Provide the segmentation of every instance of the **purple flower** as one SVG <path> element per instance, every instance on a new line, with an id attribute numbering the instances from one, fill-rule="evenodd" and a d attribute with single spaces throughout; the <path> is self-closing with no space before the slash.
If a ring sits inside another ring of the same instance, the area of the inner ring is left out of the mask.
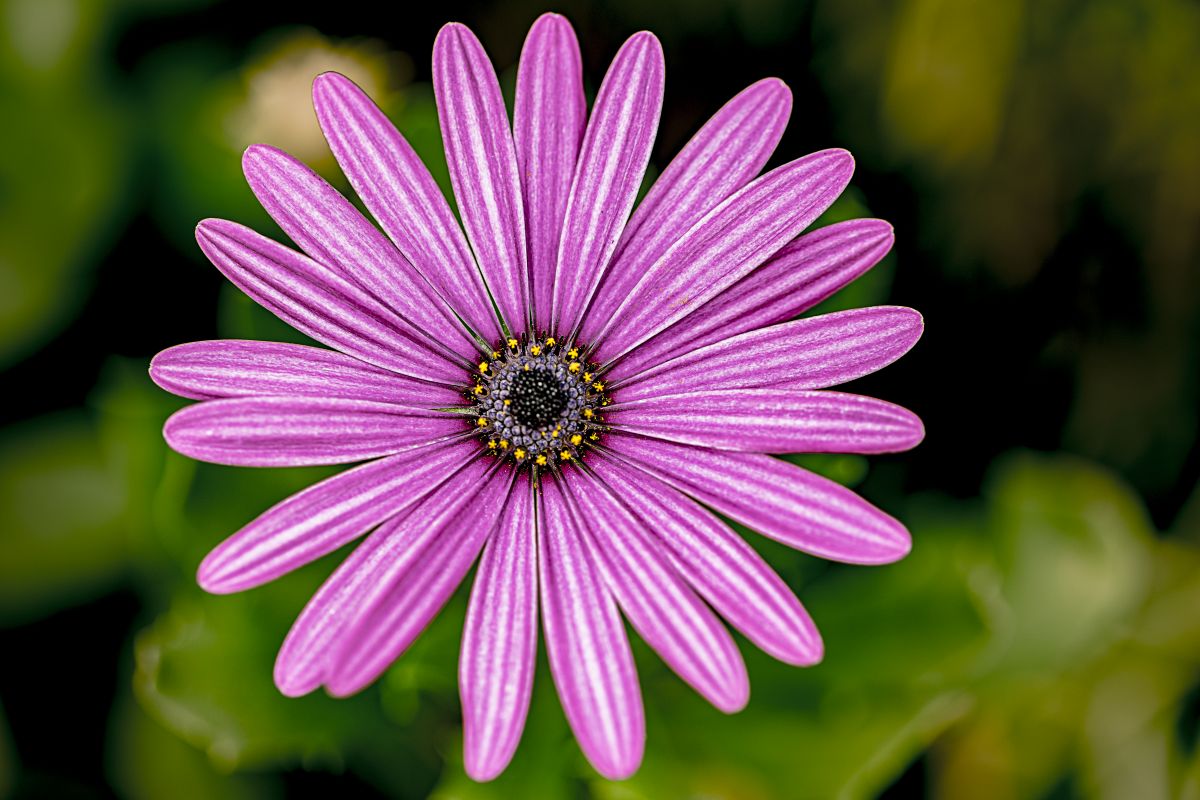
<path id="1" fill-rule="evenodd" d="M 313 87 L 318 119 L 340 165 L 386 236 L 322 179 L 280 150 L 254 145 L 243 159 L 252 190 L 303 255 L 233 222 L 206 219 L 197 228 L 198 243 L 217 268 L 253 299 L 329 349 L 253 341 L 196 342 L 159 353 L 150 372 L 164 389 L 199 401 L 166 422 L 165 439 L 181 454 L 224 465 L 277 466 L 365 462 L 279 503 L 216 548 L 199 567 L 199 584 L 215 594 L 241 591 L 270 581 L 372 531 L 305 607 L 279 652 L 274 679 L 287 696 L 325 687 L 334 696 L 351 695 L 371 683 L 412 643 L 479 559 L 463 635 L 460 674 L 467 772 L 487 780 L 503 771 L 518 744 L 529 703 L 540 620 L 558 694 L 583 752 L 601 774 L 618 779 L 637 770 L 644 742 L 643 703 L 621 614 L 674 671 L 719 709 L 733 713 L 748 701 L 748 680 L 740 653 L 717 613 L 763 650 L 789 664 L 812 665 L 823 657 L 820 636 L 791 590 L 717 513 L 805 552 L 839 561 L 876 565 L 904 557 L 911 545 L 905 527 L 844 488 L 767 453 L 887 453 L 911 448 L 924 436 L 920 420 L 902 408 L 870 398 L 824 390 L 886 366 L 916 343 L 923 320 L 910 308 L 878 307 L 790 321 L 875 264 L 892 246 L 889 224 L 855 219 L 796 238 L 844 190 L 853 169 L 848 152 L 825 150 L 758 175 L 782 135 L 792 102 L 779 80 L 761 80 L 730 100 L 684 147 L 635 209 L 661 111 L 665 64 L 655 36 L 639 32 L 621 47 L 587 115 L 578 45 L 568 21 L 549 13 L 534 23 L 521 57 L 511 129 L 495 73 L 475 35 L 457 23 L 442 28 L 433 50 L 434 81 L 443 138 L 462 226 L 409 144 L 359 88 L 338 74 L 321 74 Z"/>

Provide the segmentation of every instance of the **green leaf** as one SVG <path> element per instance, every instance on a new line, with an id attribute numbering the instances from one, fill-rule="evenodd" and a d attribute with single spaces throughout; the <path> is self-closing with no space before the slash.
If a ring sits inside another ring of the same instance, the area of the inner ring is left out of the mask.
<path id="1" fill-rule="evenodd" d="M 67 412 L 11 427 L 0 436 L 0 619 L 7 621 L 28 619 L 54 608 L 92 598 L 112 585 L 124 568 L 127 551 L 127 532 L 124 524 L 130 492 L 101 447 L 95 427 L 83 413 Z"/>
<path id="2" fill-rule="evenodd" d="M 990 507 L 989 526 L 1000 548 L 1000 603 L 994 623 L 1000 636 L 1009 641 L 1003 660 L 1010 669 L 1060 669 L 1098 652 L 1119 637 L 1145 595 L 1149 573 L 1149 545 L 1155 535 L 1139 499 L 1111 474 L 1089 463 L 1064 456 L 1046 458 L 1027 454 L 1010 457 L 995 468 L 987 493 Z"/>
<path id="3" fill-rule="evenodd" d="M 155 721 L 126 692 L 118 699 L 111 718 L 109 735 L 106 742 L 109 780 L 126 800 L 153 800 L 169 797 L 179 800 L 206 800 L 219 797 L 228 800 L 267 800 L 282 796 L 282 787 L 271 774 L 237 775 L 219 771 L 211 760 L 200 750 L 184 741 Z"/>
<path id="4" fill-rule="evenodd" d="M 304 596 L 314 588 L 313 574 L 306 580 L 299 575 L 248 594 L 218 597 L 182 592 L 168 610 L 136 638 L 134 687 L 139 701 L 156 721 L 205 753 L 220 770 L 307 765 L 341 769 L 348 754 L 374 737 L 387 736 L 400 754 L 405 750 L 404 737 L 384 721 L 373 692 L 340 700 L 317 694 L 299 698 L 284 698 L 272 684 L 274 656 L 293 615 L 299 612 Z"/>

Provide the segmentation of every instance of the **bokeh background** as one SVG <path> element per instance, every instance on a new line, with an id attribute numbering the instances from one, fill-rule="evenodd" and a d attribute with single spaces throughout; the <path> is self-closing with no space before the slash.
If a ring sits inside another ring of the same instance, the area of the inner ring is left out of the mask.
<path id="1" fill-rule="evenodd" d="M 271 685 L 272 658 L 294 616 L 341 554 L 244 596 L 208 597 L 193 582 L 201 555 L 257 513 L 328 472 L 202 466 L 167 451 L 160 438 L 162 420 L 180 404 L 148 382 L 148 358 L 173 343 L 217 337 L 288 339 L 296 336 L 223 282 L 192 241 L 198 219 L 225 216 L 275 233 L 240 177 L 239 152 L 253 141 L 281 145 L 345 186 L 319 134 L 307 96 L 313 75 L 332 68 L 351 76 L 383 104 L 440 179 L 446 179 L 429 79 L 430 45 L 441 23 L 456 18 L 478 31 L 510 93 L 523 34 L 544 6 L 534 0 L 426 4 L 167 0 L 0 0 L 0 797 L 267 798 L 306 796 L 481 798 L 1154 798 L 1200 798 L 1200 451 L 1197 441 L 1200 286 L 1200 6 L 1193 0 L 564 0 L 581 40 L 589 93 L 626 35 L 650 27 L 664 40 L 668 94 L 653 162 L 657 170 L 728 97 L 759 77 L 779 75 L 795 90 L 793 123 L 772 165 L 820 148 L 843 145 L 858 157 L 853 187 L 821 222 L 871 214 L 895 223 L 898 243 L 884 263 L 828 303 L 829 308 L 899 302 L 924 312 L 928 333 L 910 356 L 855 388 L 910 406 L 926 420 L 929 438 L 914 453 L 882 458 L 800 458 L 906 520 L 917 542 L 908 560 L 883 568 L 833 566 L 751 537 L 807 604 L 826 636 L 826 662 L 800 671 L 744 647 L 754 689 L 749 709 L 729 718 L 711 709 L 639 645 L 650 742 L 642 771 L 621 785 L 599 779 L 573 744 L 542 661 L 526 736 L 508 773 L 494 784 L 474 785 L 462 773 L 455 669 L 464 593 L 377 684 L 352 700 L 282 698 Z"/>

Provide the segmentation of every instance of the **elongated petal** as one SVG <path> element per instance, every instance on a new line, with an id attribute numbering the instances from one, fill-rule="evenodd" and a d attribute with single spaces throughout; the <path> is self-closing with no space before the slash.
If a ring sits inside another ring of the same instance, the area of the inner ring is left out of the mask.
<path id="1" fill-rule="evenodd" d="M 749 696 L 749 684 L 743 660 L 726 628 L 684 582 L 670 560 L 667 550 L 646 529 L 644 522 L 613 496 L 605 485 L 577 472 L 563 474 L 562 481 L 579 505 L 600 570 L 616 600 L 636 630 L 675 672 L 720 710 L 730 714 L 745 706 Z"/>
<path id="2" fill-rule="evenodd" d="M 727 452 L 631 436 L 614 436 L 609 439 L 614 454 L 626 459 L 719 512 L 789 546 L 830 560 L 867 564 L 891 563 L 905 556 L 911 548 L 910 534 L 899 522 L 840 485 L 777 458 L 759 454 Z"/>
<path id="3" fill-rule="evenodd" d="M 319 122 L 334 155 L 358 195 L 404 257 L 424 276 L 470 327 L 490 342 L 501 336 L 486 288 L 462 231 L 438 185 L 415 151 L 381 110 L 351 80 L 331 71 L 318 76 L 313 85 L 314 104 Z"/>
<path id="4" fill-rule="evenodd" d="M 199 460 L 235 466 L 291 466 L 348 463 L 396 453 L 408 447 L 461 433 L 466 427 L 459 416 L 376 402 L 316 397 L 259 397 L 223 399 L 201 402 L 178 411 L 166 421 L 163 435 L 174 450 Z"/>
<path id="5" fill-rule="evenodd" d="M 654 35 L 643 31 L 628 39 L 616 56 L 600 88 L 578 160 L 560 240 L 554 283 L 554 306 L 552 329 L 564 335 L 573 332 L 612 256 L 637 195 L 654 142 L 662 104 L 665 67 L 661 45 Z"/>
<path id="6" fill-rule="evenodd" d="M 387 305 L 416 338 L 425 338 L 436 352 L 449 348 L 452 353 L 473 354 L 473 346 L 455 322 L 453 314 L 406 258 L 344 197 L 308 167 L 283 151 L 264 145 L 253 145 L 243 155 L 243 170 L 249 184 L 263 206 L 284 231 L 314 260 L 338 269 Z"/>
<path id="7" fill-rule="evenodd" d="M 875 265 L 891 248 L 893 241 L 892 227 L 882 220 L 860 219 L 833 224 L 806 234 L 786 245 L 766 263 L 696 310 L 623 357 L 612 370 L 611 378 L 619 380 L 680 355 L 739 334 L 791 319 L 820 302 Z"/>
<path id="8" fill-rule="evenodd" d="M 445 407 L 460 401 L 460 394 L 444 385 L 419 381 L 381 369 L 335 351 L 295 344 L 239 340 L 216 340 L 189 343 L 172 347 L 155 355 L 150 367 L 150 375 L 159 386 L 177 395 L 200 400 L 249 396 L 312 396 L 354 399 L 430 408 Z"/>
<path id="9" fill-rule="evenodd" d="M 237 223 L 210 219 L 198 224 L 196 235 L 201 248 L 214 265 L 243 292 L 293 327 L 320 342 L 369 363 L 407 376 L 450 383 L 460 383 L 463 377 L 461 368 L 416 340 L 397 325 L 395 315 L 357 285 L 296 252 Z"/>
<path id="10" fill-rule="evenodd" d="M 899 307 L 877 307 L 840 312 L 794 321 L 739 335 L 694 351 L 643 372 L 626 385 L 609 383 L 622 402 L 665 394 L 684 393 L 696 387 L 719 389 L 774 387 L 782 389 L 821 389 L 851 381 L 887 366 L 908 351 L 920 337 L 924 326 L 919 312 Z"/>
<path id="11" fill-rule="evenodd" d="M 488 538 L 499 524 L 513 483 L 513 476 L 509 470 L 494 470 L 474 487 L 471 502 L 478 509 L 468 513 L 460 513 L 432 537 L 427 532 L 417 533 L 408 548 L 420 551 L 404 574 L 394 581 L 390 590 L 339 637 L 325 683 L 333 696 L 345 696 L 360 691 L 381 675 L 415 640 L 446 603 L 467 573 Z"/>
<path id="12" fill-rule="evenodd" d="M 568 721 L 586 757 L 603 776 L 616 780 L 630 776 L 641 763 L 645 736 L 644 715 L 637 676 L 625 630 L 615 603 L 601 578 L 586 545 L 585 534 L 556 481 L 543 481 L 539 520 L 539 582 L 546 643 L 551 671 Z"/>
<path id="13" fill-rule="evenodd" d="M 335 664 L 338 645 L 361 619 L 368 615 L 447 527 L 454 524 L 474 497 L 476 488 L 492 471 L 492 463 L 476 458 L 463 466 L 407 514 L 397 515 L 374 531 L 337 569 L 310 600 L 290 630 L 276 660 L 274 681 L 284 694 L 294 696 L 305 695 L 326 680 Z"/>
<path id="14" fill-rule="evenodd" d="M 538 330 L 549 330 L 551 323 L 552 291 L 560 237 L 569 194 L 587 118 L 579 45 L 570 23 L 561 15 L 546 13 L 534 23 L 525 41 L 518 70 L 513 126 L 513 133 L 522 186 L 528 231 L 529 260 L 535 324 Z"/>
<path id="15" fill-rule="evenodd" d="M 479 449 L 473 442 L 449 444 L 439 442 L 418 447 L 339 473 L 275 505 L 216 547 L 203 561 L 198 572 L 198 582 L 206 591 L 222 594 L 235 592 L 259 586 L 341 547 L 378 524 L 405 511 L 435 489 Z"/>
<path id="16" fill-rule="evenodd" d="M 799 391 L 764 389 L 733 389 L 658 396 L 621 404 L 610 411 L 606 420 L 620 430 L 704 447 L 764 453 L 850 453 L 873 454 L 904 451 L 914 446 L 925 436 L 922 424 L 915 415 L 899 406 L 869 397 L 829 391 Z"/>
<path id="17" fill-rule="evenodd" d="M 624 296 L 605 332 L 598 335 L 601 345 L 597 355 L 602 362 L 613 360 L 688 314 L 759 266 L 798 234 L 832 203 L 848 183 L 854 165 L 849 154 L 841 150 L 826 150 L 784 165 L 745 186 L 703 217 L 641 275 L 629 275 L 627 280 L 614 281 L 612 290 Z"/>
<path id="18" fill-rule="evenodd" d="M 518 745 L 527 715 L 534 677 L 537 639 L 537 541 L 535 527 L 533 490 L 526 475 L 517 478 L 498 528 L 488 542 L 478 567 L 465 622 L 459 668 L 459 682 L 463 713 L 465 769 L 474 780 L 487 781 L 499 775 L 509 763 Z"/>
<path id="19" fill-rule="evenodd" d="M 676 490 L 633 467 L 610 458 L 598 458 L 590 462 L 595 473 L 615 490 L 647 523 L 647 527 L 667 545 L 677 570 L 716 611 L 761 649 L 788 664 L 811 665 L 820 661 L 824 650 L 817 629 L 795 595 L 763 559 L 744 540 L 719 519 Z"/>
<path id="20" fill-rule="evenodd" d="M 483 48 L 471 31 L 461 24 L 451 23 L 440 29 L 433 50 L 433 79 L 441 128 L 451 180 L 465 228 L 490 291 L 505 321 L 514 332 L 525 331 L 529 294 L 525 222 L 515 150 L 498 80 Z"/>
<path id="21" fill-rule="evenodd" d="M 766 163 L 783 134 L 792 106 L 791 92 L 781 80 L 770 78 L 755 83 L 734 97 L 707 122 L 673 159 L 636 209 L 626 227 L 610 268 L 597 292 L 583 332 L 585 340 L 597 331 L 600 324 L 610 318 L 623 297 L 607 289 L 612 281 L 622 282 L 620 276 L 638 276 L 665 253 L 668 248 L 709 211 L 756 176 Z"/>

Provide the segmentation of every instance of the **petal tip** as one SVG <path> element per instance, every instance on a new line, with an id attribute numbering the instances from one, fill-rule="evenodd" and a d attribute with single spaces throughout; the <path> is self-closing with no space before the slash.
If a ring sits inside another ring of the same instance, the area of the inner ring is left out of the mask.
<path id="1" fill-rule="evenodd" d="M 464 769 L 467 775 L 473 780 L 480 783 L 490 782 L 503 773 L 510 760 L 494 754 L 483 755 L 477 754 L 469 750 L 464 750 Z"/>
<path id="2" fill-rule="evenodd" d="M 216 550 L 203 560 L 197 571 L 196 580 L 198 585 L 206 592 L 217 595 L 225 595 L 235 593 L 239 589 L 229 583 L 228 569 L 212 556 L 218 555 Z"/>

